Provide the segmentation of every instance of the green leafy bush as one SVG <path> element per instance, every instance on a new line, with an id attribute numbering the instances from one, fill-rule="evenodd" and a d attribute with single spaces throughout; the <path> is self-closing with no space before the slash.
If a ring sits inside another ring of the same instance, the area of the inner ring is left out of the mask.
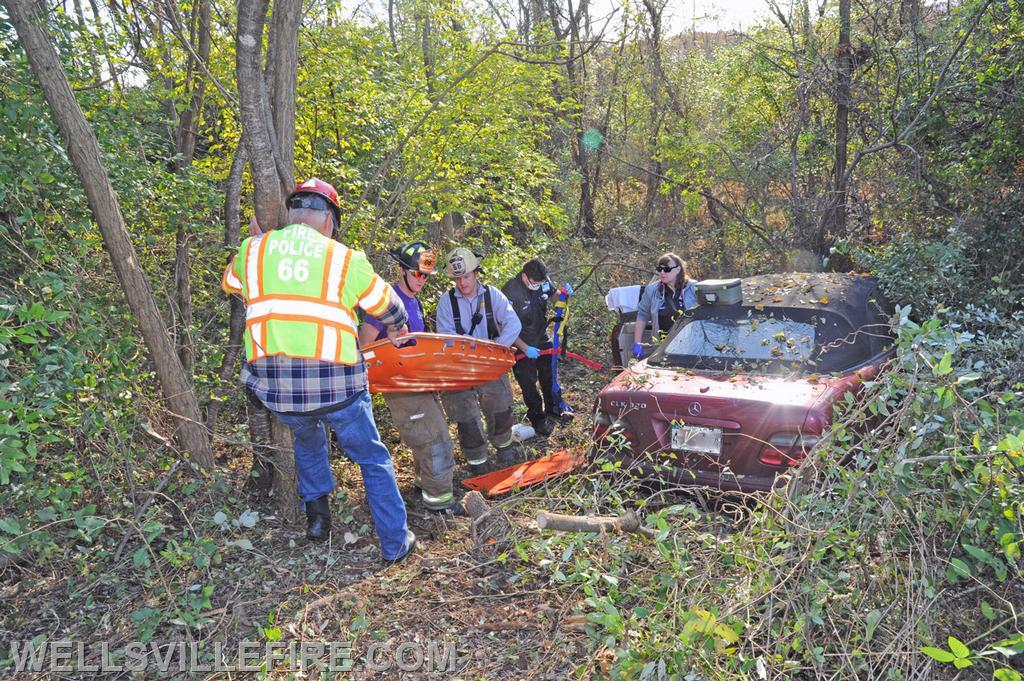
<path id="1" fill-rule="evenodd" d="M 931 662 L 1006 671 L 1022 642 L 1015 624 L 1016 582 L 1024 575 L 1021 550 L 1024 545 L 1024 477 L 1024 384 L 1007 385 L 1007 376 L 987 369 L 1008 364 L 1019 347 L 1020 318 L 974 308 L 918 324 L 903 309 L 898 319 L 898 352 L 890 367 L 867 386 L 860 400 L 847 399 L 835 428 L 794 475 L 786 493 L 763 499 L 735 529 L 687 504 L 650 510 L 646 522 L 659 533 L 654 543 L 622 537 L 606 540 L 598 551 L 592 538 L 545 536 L 531 543 L 531 560 L 548 571 L 554 586 L 583 590 L 585 615 L 594 646 L 614 652 L 613 678 L 734 678 L 738 675 L 819 679 L 838 674 L 871 678 L 907 678 Z M 621 512 L 637 488 L 629 478 L 609 477 L 577 483 L 576 495 L 585 508 L 602 499 L 601 511 Z M 934 653 L 946 639 L 958 642 L 952 652 Z"/>

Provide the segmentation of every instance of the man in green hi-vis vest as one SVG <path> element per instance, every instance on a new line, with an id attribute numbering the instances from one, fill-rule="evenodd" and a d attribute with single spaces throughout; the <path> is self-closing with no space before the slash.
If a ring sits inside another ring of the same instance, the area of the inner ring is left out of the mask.
<path id="1" fill-rule="evenodd" d="M 416 537 L 408 528 L 405 505 L 399 493 L 390 454 L 381 441 L 372 414 L 365 367 L 357 341 L 356 307 L 377 318 L 387 329 L 387 336 L 393 340 L 406 331 L 407 314 L 404 305 L 374 270 L 363 253 L 330 239 L 339 223 L 340 206 L 335 189 L 316 177 L 298 185 L 287 201 L 288 225 L 244 240 L 221 282 L 226 293 L 241 295 L 246 303 L 246 325 L 243 341 L 247 359 L 241 374 L 246 387 L 293 431 L 299 494 L 305 505 L 308 537 L 319 542 L 329 537 L 331 520 L 328 497 L 335 485 L 328 459 L 328 442 L 325 426 L 333 429 L 346 455 L 360 467 L 370 508 L 385 560 L 400 560 L 414 549 Z"/>

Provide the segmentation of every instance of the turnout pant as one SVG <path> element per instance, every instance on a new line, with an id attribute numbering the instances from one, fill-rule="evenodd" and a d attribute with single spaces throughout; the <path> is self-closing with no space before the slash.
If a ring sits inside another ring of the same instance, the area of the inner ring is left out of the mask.
<path id="1" fill-rule="evenodd" d="M 404 444 L 412 451 L 416 483 L 420 488 L 423 501 L 428 508 L 445 508 L 453 501 L 453 482 L 454 464 L 453 445 L 449 434 L 448 425 L 436 393 L 386 393 L 383 397 L 390 410 L 394 424 Z"/>
<path id="2" fill-rule="evenodd" d="M 381 441 L 373 418 L 370 395 L 365 389 L 350 403 L 332 412 L 316 415 L 306 415 L 294 413 L 277 413 L 277 417 L 293 431 L 298 490 L 303 502 L 313 501 L 331 492 L 336 484 L 328 460 L 328 441 L 325 426 L 333 430 L 346 456 L 360 467 L 367 499 L 384 558 L 390 561 L 409 552 L 406 508 L 398 489 L 390 453 Z"/>
<path id="3" fill-rule="evenodd" d="M 487 440 L 498 450 L 512 444 L 512 395 L 511 386 L 507 373 L 500 378 L 468 390 L 442 393 L 442 401 L 449 419 L 456 422 L 460 446 L 467 463 L 471 465 L 484 464 L 488 458 Z M 486 431 L 483 425 L 486 420 Z"/>
<path id="4" fill-rule="evenodd" d="M 544 355 L 536 359 L 523 358 L 518 360 L 513 367 L 513 373 L 521 389 L 523 399 L 527 408 L 527 417 L 534 426 L 543 421 L 545 412 L 558 417 L 560 411 L 552 392 L 553 383 L 552 370 L 552 356 Z M 548 344 L 539 349 L 548 349 L 552 346 Z M 541 387 L 539 393 L 537 387 L 538 381 Z"/>

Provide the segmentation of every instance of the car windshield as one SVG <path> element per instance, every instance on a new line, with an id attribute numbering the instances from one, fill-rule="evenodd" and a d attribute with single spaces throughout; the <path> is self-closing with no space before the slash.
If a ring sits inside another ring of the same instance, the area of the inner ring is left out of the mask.
<path id="1" fill-rule="evenodd" d="M 699 307 L 692 316 L 677 323 L 650 361 L 655 364 L 692 368 L 755 373 L 830 372 L 853 366 L 871 355 L 870 342 L 849 342 L 859 338 L 845 318 L 830 311 L 792 308 L 757 308 L 741 306 Z"/>

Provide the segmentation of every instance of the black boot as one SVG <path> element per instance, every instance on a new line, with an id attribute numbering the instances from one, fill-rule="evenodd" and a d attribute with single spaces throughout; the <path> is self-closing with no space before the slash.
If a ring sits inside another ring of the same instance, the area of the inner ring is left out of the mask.
<path id="1" fill-rule="evenodd" d="M 524 461 L 526 457 L 525 453 L 519 443 L 513 442 L 503 447 L 497 448 L 497 463 L 500 468 L 506 467 L 518 464 Z"/>
<path id="2" fill-rule="evenodd" d="M 536 434 L 542 438 L 550 436 L 554 430 L 548 419 L 543 414 L 540 417 L 531 419 L 531 424 Z"/>
<path id="3" fill-rule="evenodd" d="M 326 495 L 313 501 L 306 503 L 307 527 L 307 538 L 313 541 L 324 541 L 330 536 L 331 528 L 331 517 L 328 498 Z"/>
<path id="4" fill-rule="evenodd" d="M 477 476 L 486 474 L 496 470 L 495 466 L 490 461 L 486 460 L 482 463 L 478 464 L 468 464 L 467 468 L 472 476 Z"/>

